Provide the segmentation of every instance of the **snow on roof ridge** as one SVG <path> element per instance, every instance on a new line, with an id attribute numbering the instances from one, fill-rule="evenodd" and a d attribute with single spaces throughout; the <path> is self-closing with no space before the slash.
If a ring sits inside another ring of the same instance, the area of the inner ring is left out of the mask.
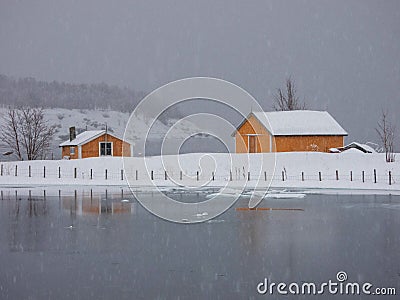
<path id="1" fill-rule="evenodd" d="M 312 110 L 289 110 L 287 111 L 255 111 L 252 113 L 256 113 L 273 114 L 288 114 L 305 113 L 324 113 L 329 114 L 327 111 L 323 110 L 324 111 Z"/>
<path id="2" fill-rule="evenodd" d="M 87 130 L 77 135 L 76 138 L 71 141 L 69 140 L 65 141 L 59 145 L 60 147 L 65 146 L 78 146 L 84 144 L 97 137 L 100 136 L 106 132 L 105 130 Z M 111 133 L 106 133 L 109 134 Z"/>

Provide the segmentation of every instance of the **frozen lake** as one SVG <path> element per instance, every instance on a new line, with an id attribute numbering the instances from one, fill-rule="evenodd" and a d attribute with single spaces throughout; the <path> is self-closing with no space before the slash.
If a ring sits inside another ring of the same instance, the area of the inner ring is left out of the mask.
<path id="1" fill-rule="evenodd" d="M 0 299 L 253 299 L 347 299 L 342 295 L 293 296 L 259 295 L 256 286 L 266 278 L 275 282 L 312 282 L 319 283 L 334 279 L 339 271 L 346 271 L 349 281 L 362 283 L 368 281 L 376 287 L 395 287 L 400 294 L 400 196 L 344 195 L 309 195 L 302 199 L 267 199 L 259 206 L 275 209 L 251 211 L 240 209 L 247 207 L 247 199 L 239 199 L 236 205 L 214 220 L 199 224 L 177 224 L 162 220 L 145 210 L 126 189 L 98 187 L 92 190 L 57 190 L 1 188 L 0 213 Z M 204 201 L 205 193 L 179 194 L 173 195 L 178 200 L 191 202 Z M 364 299 L 363 294 L 348 299 Z M 396 295 L 381 298 L 395 299 Z"/>

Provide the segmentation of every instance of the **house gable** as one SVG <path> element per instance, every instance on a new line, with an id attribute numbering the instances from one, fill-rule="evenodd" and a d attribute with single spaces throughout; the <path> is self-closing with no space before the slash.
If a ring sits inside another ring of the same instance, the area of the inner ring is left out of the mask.
<path id="1" fill-rule="evenodd" d="M 238 128 L 235 133 L 236 145 L 236 152 L 248 152 L 251 143 L 250 139 L 254 136 L 255 142 L 255 147 L 254 152 L 260 153 L 261 152 L 268 152 L 272 151 L 273 146 L 271 136 L 270 134 L 259 120 L 251 113 Z"/>

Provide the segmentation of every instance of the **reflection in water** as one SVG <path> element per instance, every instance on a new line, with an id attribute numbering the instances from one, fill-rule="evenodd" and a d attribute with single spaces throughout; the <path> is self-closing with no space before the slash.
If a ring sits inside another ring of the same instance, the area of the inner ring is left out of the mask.
<path id="1" fill-rule="evenodd" d="M 43 192 L 40 197 L 33 196 L 30 190 L 26 194 L 20 195 L 16 189 L 15 192 L 7 191 L 5 194 L 2 190 L 1 194 L 2 204 L 5 200 L 9 209 L 9 216 L 10 222 L 8 223 L 9 243 L 9 248 L 11 252 L 28 251 L 33 250 L 38 242 L 40 242 L 41 236 L 42 234 L 46 234 L 48 228 L 41 228 L 42 226 L 37 226 L 37 218 L 46 218 L 49 210 L 47 205 L 46 192 Z"/>
<path id="2" fill-rule="evenodd" d="M 78 218 L 93 215 L 102 215 L 135 214 L 137 204 L 136 201 L 128 192 L 121 189 L 83 190 L 57 190 L 29 189 L 3 189 L 1 192 L 1 209 L 8 211 L 8 243 L 10 251 L 15 252 L 40 251 L 42 248 L 47 246 L 49 236 L 51 236 L 51 231 L 55 226 L 55 222 L 62 222 L 62 228 L 69 229 L 73 229 L 77 227 Z M 102 221 L 98 218 L 97 225 Z"/>
<path id="3" fill-rule="evenodd" d="M 241 199 L 230 209 L 216 219 L 200 224 L 175 224 L 156 217 L 139 205 L 130 192 L 119 187 L 74 189 L 2 189 L 0 204 L 0 299 L 178 299 L 242 299 L 257 298 L 256 285 L 265 277 L 276 282 L 327 281 L 340 270 L 347 272 L 351 280 L 369 281 L 378 286 L 394 286 L 399 290 L 400 258 L 399 254 L 400 242 L 400 197 L 382 196 L 362 196 L 310 195 L 303 199 L 270 199 L 261 203 L 263 207 L 280 208 L 301 208 L 302 210 L 267 210 L 252 211 L 235 209 L 247 206 L 247 199 Z M 201 194 L 175 194 L 176 198 L 191 202 L 207 198 Z M 338 295 L 323 297 L 323 299 L 337 299 Z M 149 191 L 145 196 L 154 197 Z"/>
<path id="4" fill-rule="evenodd" d="M 89 191 L 83 191 L 79 192 L 75 190 L 73 196 L 68 195 L 64 196 L 60 195 L 63 209 L 70 212 L 70 214 L 80 215 L 91 214 L 114 214 L 129 213 L 134 214 L 136 203 L 132 203 L 134 200 L 131 195 L 131 201 L 128 197 L 124 197 L 124 191 L 122 190 L 118 193 L 110 193 L 107 189 L 100 193 L 94 193 L 92 189 Z"/>

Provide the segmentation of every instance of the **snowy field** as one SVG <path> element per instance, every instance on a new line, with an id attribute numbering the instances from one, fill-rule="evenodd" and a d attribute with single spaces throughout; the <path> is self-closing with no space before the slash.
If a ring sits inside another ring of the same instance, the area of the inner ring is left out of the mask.
<path id="1" fill-rule="evenodd" d="M 164 156 L 119 158 L 115 157 L 103 158 L 91 158 L 79 160 L 62 160 L 7 162 L 1 162 L 0 186 L 42 186 L 58 185 L 91 186 L 99 185 L 120 186 L 128 185 L 132 187 L 150 189 L 158 187 L 222 187 L 228 185 L 234 188 L 255 188 L 264 190 L 269 187 L 281 188 L 353 190 L 386 191 L 392 192 L 400 191 L 400 162 L 386 163 L 384 154 L 365 154 L 353 152 L 334 154 L 311 152 L 297 152 L 299 153 L 237 154 L 189 154 Z"/>

